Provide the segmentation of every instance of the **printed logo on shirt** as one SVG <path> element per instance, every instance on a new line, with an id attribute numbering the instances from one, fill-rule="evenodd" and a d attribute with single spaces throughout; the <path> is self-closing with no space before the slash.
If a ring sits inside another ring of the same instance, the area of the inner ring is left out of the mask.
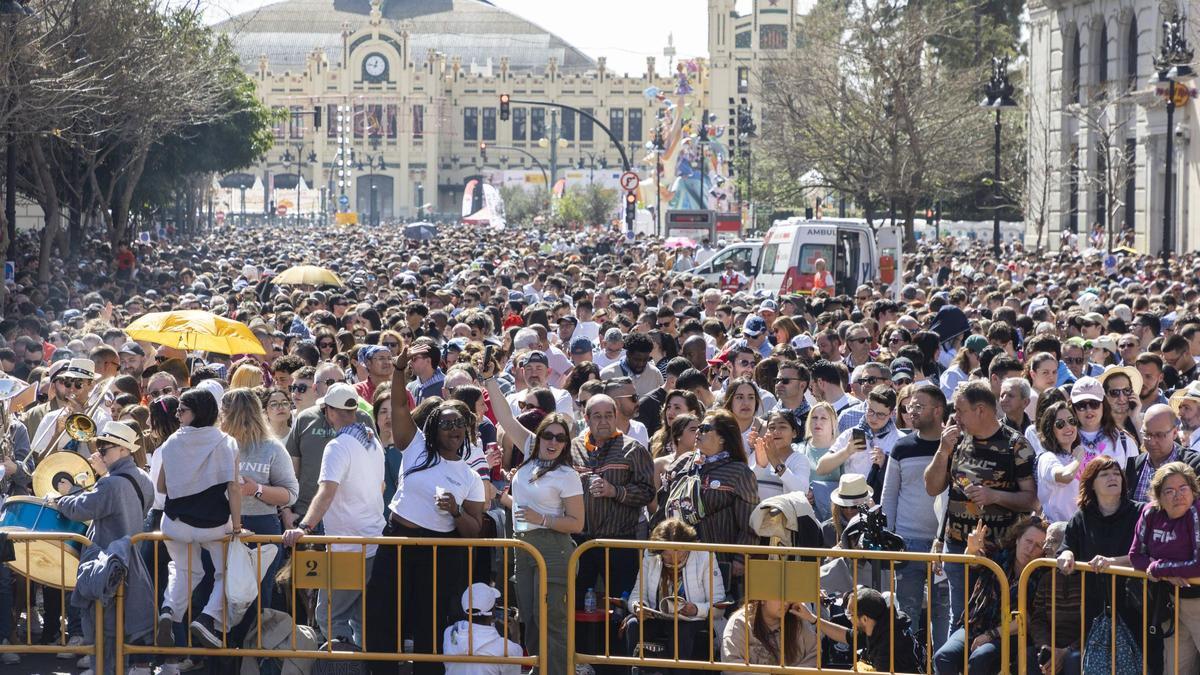
<path id="1" fill-rule="evenodd" d="M 269 463 L 240 462 L 240 471 L 245 473 L 246 472 L 269 473 L 270 467 Z"/>
<path id="2" fill-rule="evenodd" d="M 1176 533 L 1172 530 L 1162 531 L 1164 530 L 1154 530 L 1152 533 L 1152 542 L 1166 544 L 1174 541 L 1178 538 Z"/>

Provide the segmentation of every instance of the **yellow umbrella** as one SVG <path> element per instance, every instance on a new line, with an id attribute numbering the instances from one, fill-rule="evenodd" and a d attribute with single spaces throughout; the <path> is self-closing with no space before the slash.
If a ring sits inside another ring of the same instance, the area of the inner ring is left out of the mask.
<path id="1" fill-rule="evenodd" d="M 335 272 L 328 269 L 312 265 L 297 265 L 289 268 L 274 277 L 272 281 L 276 284 L 301 285 L 327 285 L 340 286 L 345 285 Z"/>
<path id="2" fill-rule="evenodd" d="M 263 347 L 248 326 L 242 323 L 199 310 L 182 310 L 147 314 L 130 323 L 125 332 L 132 340 L 140 340 L 188 351 L 205 351 L 226 354 L 265 354 Z"/>

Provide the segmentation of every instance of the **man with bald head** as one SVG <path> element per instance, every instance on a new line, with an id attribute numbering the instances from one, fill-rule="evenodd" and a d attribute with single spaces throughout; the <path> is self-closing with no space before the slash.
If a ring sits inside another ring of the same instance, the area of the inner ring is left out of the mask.
<path id="1" fill-rule="evenodd" d="M 1142 502 L 1148 501 L 1150 479 L 1158 468 L 1170 462 L 1181 461 L 1189 465 L 1196 471 L 1200 471 L 1200 454 L 1191 450 L 1180 446 L 1177 442 L 1178 418 L 1170 406 L 1163 404 L 1154 404 L 1147 409 L 1142 424 L 1143 452 L 1136 457 L 1128 460 L 1126 470 L 1126 484 L 1131 500 Z"/>
<path id="2" fill-rule="evenodd" d="M 584 413 L 587 429 L 573 440 L 570 449 L 574 468 L 580 473 L 584 483 L 585 530 L 574 537 L 578 544 L 593 539 L 635 539 L 640 510 L 654 497 L 654 466 L 648 450 L 638 442 L 618 431 L 617 403 L 608 395 L 596 394 L 587 401 Z M 611 587 L 605 590 L 609 596 L 617 596 L 635 583 L 638 564 L 637 553 L 634 549 L 611 549 L 609 553 L 611 564 L 609 575 Z M 604 550 L 597 548 L 587 552 L 580 558 L 575 607 L 580 607 L 587 589 L 600 590 L 604 585 Z"/>

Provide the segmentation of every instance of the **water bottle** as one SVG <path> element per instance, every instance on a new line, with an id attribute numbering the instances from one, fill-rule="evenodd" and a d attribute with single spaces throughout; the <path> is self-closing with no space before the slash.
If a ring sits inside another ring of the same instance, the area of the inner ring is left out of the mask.
<path id="1" fill-rule="evenodd" d="M 585 594 L 584 603 L 584 611 L 589 614 L 597 612 L 597 599 L 593 588 L 589 588 Z"/>

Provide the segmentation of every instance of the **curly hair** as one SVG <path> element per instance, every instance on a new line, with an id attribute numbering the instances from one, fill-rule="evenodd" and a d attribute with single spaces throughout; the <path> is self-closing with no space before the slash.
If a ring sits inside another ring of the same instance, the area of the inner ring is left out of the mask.
<path id="1" fill-rule="evenodd" d="M 1155 509 L 1163 509 L 1160 502 L 1162 487 L 1166 480 L 1172 476 L 1177 475 L 1182 476 L 1189 487 L 1194 497 L 1200 496 L 1200 484 L 1192 467 L 1183 462 L 1176 461 L 1168 463 L 1157 469 L 1151 478 L 1148 493 Z"/>

